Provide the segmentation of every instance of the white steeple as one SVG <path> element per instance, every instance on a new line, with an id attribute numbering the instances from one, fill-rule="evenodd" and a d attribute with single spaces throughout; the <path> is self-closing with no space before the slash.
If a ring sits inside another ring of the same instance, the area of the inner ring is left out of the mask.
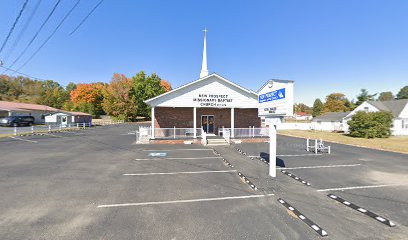
<path id="1" fill-rule="evenodd" d="M 202 68 L 200 74 L 200 78 L 202 78 L 208 76 L 207 61 L 206 44 L 206 34 L 208 30 L 206 28 L 203 30 L 204 34 L 204 44 L 203 51 Z"/>

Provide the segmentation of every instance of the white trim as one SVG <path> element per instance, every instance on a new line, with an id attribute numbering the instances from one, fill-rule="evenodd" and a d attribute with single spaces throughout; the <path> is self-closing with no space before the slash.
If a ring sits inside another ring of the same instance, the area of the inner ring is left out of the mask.
<path id="1" fill-rule="evenodd" d="M 231 85 L 240 89 L 241 90 L 246 92 L 250 94 L 253 94 L 256 98 L 257 100 L 257 96 L 256 92 L 253 91 L 242 87 L 226 79 L 215 73 L 213 73 L 207 76 L 191 82 L 174 89 L 168 92 L 167 92 L 155 97 L 144 101 L 147 104 L 152 101 L 167 95 L 180 90 L 187 87 L 198 83 L 207 79 L 211 77 L 216 77 Z"/>

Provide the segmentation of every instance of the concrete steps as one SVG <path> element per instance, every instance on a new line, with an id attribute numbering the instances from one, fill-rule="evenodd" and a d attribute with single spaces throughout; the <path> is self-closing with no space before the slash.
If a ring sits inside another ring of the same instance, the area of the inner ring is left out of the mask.
<path id="1" fill-rule="evenodd" d="M 226 145 L 230 145 L 229 144 L 224 138 L 208 138 L 207 141 L 207 145 L 212 146 Z"/>

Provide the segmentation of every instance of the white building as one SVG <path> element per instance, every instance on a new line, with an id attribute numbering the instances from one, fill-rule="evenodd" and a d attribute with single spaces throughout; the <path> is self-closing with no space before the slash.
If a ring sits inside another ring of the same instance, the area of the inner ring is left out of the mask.
<path id="1" fill-rule="evenodd" d="M 82 123 L 87 123 L 87 124 L 92 122 L 92 117 L 90 114 L 79 112 L 55 112 L 45 116 L 45 122 L 46 124 L 67 126 L 71 124 Z"/>
<path id="2" fill-rule="evenodd" d="M 314 118 L 313 119 L 311 123 L 311 128 L 312 130 L 323 131 L 344 131 L 344 124 L 345 126 L 344 118 L 350 114 L 352 112 L 329 112 Z"/>
<path id="3" fill-rule="evenodd" d="M 393 126 L 391 129 L 391 135 L 408 135 L 408 99 L 400 99 L 402 100 L 378 101 L 367 101 L 358 106 L 357 108 L 350 112 L 333 112 L 327 113 L 313 119 L 311 128 L 314 130 L 329 131 L 343 131 L 347 133 L 349 129 L 347 122 L 352 119 L 353 115 L 360 111 L 369 112 L 375 112 L 382 111 L 391 112 L 393 116 Z"/>
<path id="4" fill-rule="evenodd" d="M 0 101 L 0 118 L 2 117 L 13 116 L 30 116 L 34 117 L 35 121 L 36 124 L 45 122 L 45 115 L 46 115 L 52 112 L 59 111 L 58 109 L 54 108 L 44 105 L 35 104 L 21 103 L 16 102 Z"/>
<path id="5" fill-rule="evenodd" d="M 393 126 L 391 129 L 391 135 L 408 135 L 408 99 L 400 99 L 402 100 L 379 101 L 367 101 L 363 103 L 347 115 L 344 119 L 344 126 L 343 130 L 348 133 L 348 126 L 347 121 L 351 120 L 352 116 L 359 111 L 369 112 L 373 112 L 384 111 L 391 112 L 393 116 Z"/>

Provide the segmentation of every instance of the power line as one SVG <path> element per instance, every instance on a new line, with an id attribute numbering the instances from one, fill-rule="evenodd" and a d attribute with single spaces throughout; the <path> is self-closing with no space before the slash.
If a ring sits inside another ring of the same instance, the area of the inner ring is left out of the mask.
<path id="1" fill-rule="evenodd" d="M 88 14 L 78 25 L 69 35 L 71 35 L 77 31 L 78 28 L 79 30 L 79 28 L 88 18 L 96 9 L 104 0 L 100 0 L 99 2 Z"/>
<path id="2" fill-rule="evenodd" d="M 24 11 L 29 0 L 26 0 L 23 5 L 20 11 L 11 28 L 9 32 L 0 49 L 0 53 L 1 53 L 9 39 L 11 35 L 23 12 Z"/>
<path id="3" fill-rule="evenodd" d="M 54 6 L 52 10 L 47 17 L 35 34 L 33 37 L 21 53 L 12 63 L 13 64 L 9 65 L 9 68 L 13 67 L 16 62 L 20 59 L 31 45 L 41 31 L 45 25 L 49 20 L 55 11 L 59 4 L 60 4 L 61 0 L 58 0 Z M 4 74 L 7 70 L 2 73 Z"/>
<path id="4" fill-rule="evenodd" d="M 68 12 L 64 17 L 53 31 L 49 36 L 41 45 L 27 60 L 16 70 L 19 70 L 24 67 L 27 63 L 31 61 L 31 60 L 44 46 L 53 36 L 65 21 L 68 17 L 70 15 L 80 2 L 82 0 L 77 0 L 77 2 L 75 4 Z"/>
<path id="5" fill-rule="evenodd" d="M 27 28 L 30 24 L 33 17 L 37 11 L 42 1 L 43 0 L 38 0 L 36 5 L 35 5 L 33 10 L 27 20 L 25 24 L 14 42 L 7 54 L 3 59 L 5 62 L 9 58 L 11 54 L 14 50 L 17 45 L 20 41 L 23 35 Z"/>
<path id="6" fill-rule="evenodd" d="M 46 80 L 35 77 L 29 75 L 18 71 L 7 67 L 5 67 L 0 64 L 0 68 L 3 68 L 7 70 L 5 71 L 9 71 L 22 75 L 35 80 L 45 81 Z M 2 73 L 0 76 L 3 75 Z"/>

